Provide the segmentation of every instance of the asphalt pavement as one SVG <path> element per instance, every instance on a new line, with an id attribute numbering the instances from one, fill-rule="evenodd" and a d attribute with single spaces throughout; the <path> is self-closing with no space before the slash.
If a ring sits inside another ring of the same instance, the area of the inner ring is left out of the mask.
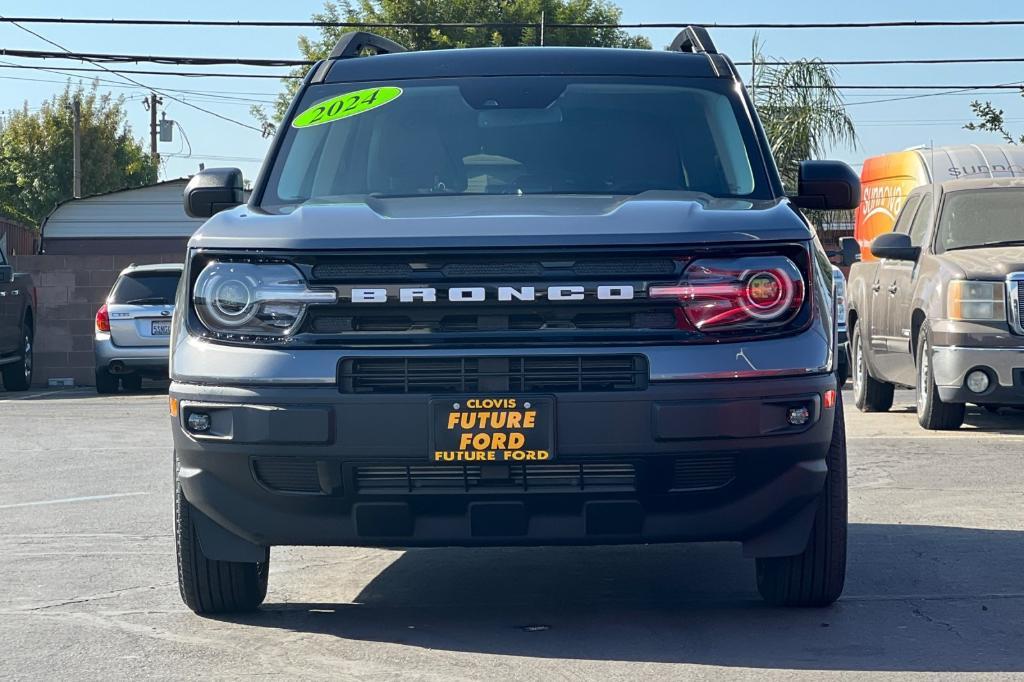
<path id="1" fill-rule="evenodd" d="M 566 548 L 376 550 L 353 548 L 274 548 L 267 603 L 259 613 L 228 619 L 200 619 L 182 605 L 177 592 L 172 527 L 172 463 L 165 394 L 100 397 L 86 389 L 0 395 L 0 679 L 60 679 L 217 678 L 278 675 L 288 678 L 450 680 L 823 679 L 834 676 L 935 677 L 937 673 L 980 673 L 979 678 L 1024 677 L 1024 412 L 995 416 L 972 409 L 964 430 L 932 434 L 917 427 L 911 392 L 899 392 L 893 413 L 861 415 L 847 403 L 852 521 L 847 589 L 841 601 L 828 609 L 788 610 L 765 606 L 755 593 L 753 567 L 733 544 Z"/>

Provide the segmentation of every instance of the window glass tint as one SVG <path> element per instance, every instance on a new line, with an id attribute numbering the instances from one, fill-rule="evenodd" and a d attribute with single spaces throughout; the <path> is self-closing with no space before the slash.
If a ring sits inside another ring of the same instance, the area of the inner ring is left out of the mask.
<path id="1" fill-rule="evenodd" d="M 909 234 L 912 246 L 921 246 L 931 222 L 932 212 L 932 195 L 929 193 L 923 195 L 920 203 L 920 207 L 911 224 Z"/>
<path id="2" fill-rule="evenodd" d="M 634 194 L 650 190 L 702 192 L 717 197 L 772 198 L 757 143 L 738 97 L 712 78 L 699 87 L 651 79 L 573 78 L 548 76 L 447 79 L 389 82 L 380 86 L 403 88 L 401 96 L 363 113 L 308 127 L 288 127 L 262 199 L 262 207 L 287 211 L 307 201 L 334 202 L 367 197 L 517 194 Z M 298 108 L 299 113 L 347 92 L 366 91 L 374 84 L 312 86 Z"/>
<path id="3" fill-rule="evenodd" d="M 996 189 L 953 191 L 945 196 L 938 227 L 938 246 L 940 250 L 967 248 L 1024 242 L 1024 188 L 1002 188 Z"/>
<path id="4" fill-rule="evenodd" d="M 180 272 L 162 273 L 135 273 L 120 277 L 113 289 L 109 298 L 109 303 L 124 304 L 173 304 L 180 276 Z"/>
<path id="5" fill-rule="evenodd" d="M 893 231 L 898 233 L 909 234 L 910 227 L 917 208 L 920 205 L 921 199 L 920 195 L 909 197 L 901 211 L 894 226 Z"/>

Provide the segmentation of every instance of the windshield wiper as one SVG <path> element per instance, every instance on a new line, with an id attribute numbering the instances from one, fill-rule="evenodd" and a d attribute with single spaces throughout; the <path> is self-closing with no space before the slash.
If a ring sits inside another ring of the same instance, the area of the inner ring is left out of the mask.
<path id="1" fill-rule="evenodd" d="M 163 297 L 148 297 L 146 298 L 131 299 L 124 303 L 128 305 L 151 305 L 156 304 L 169 305 L 170 301 Z"/>
<path id="2" fill-rule="evenodd" d="M 1024 245 L 1024 239 L 1018 239 L 1012 240 L 986 242 L 978 244 L 966 245 L 950 247 L 945 250 L 949 251 L 968 249 L 985 248 L 1001 246 L 1019 246 Z"/>

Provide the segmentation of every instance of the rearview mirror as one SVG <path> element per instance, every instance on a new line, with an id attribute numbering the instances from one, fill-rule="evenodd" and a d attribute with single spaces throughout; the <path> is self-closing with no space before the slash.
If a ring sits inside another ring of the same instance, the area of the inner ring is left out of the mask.
<path id="1" fill-rule="evenodd" d="M 5 284 L 13 282 L 14 278 L 14 273 L 13 266 L 9 265 L 0 265 L 0 284 Z"/>
<path id="2" fill-rule="evenodd" d="M 907 261 L 916 261 L 920 254 L 920 248 L 912 245 L 908 234 L 890 232 L 880 235 L 872 241 L 870 249 L 873 256 L 877 258 L 884 259 Z"/>
<path id="3" fill-rule="evenodd" d="M 793 204 L 803 209 L 828 211 L 835 210 L 851 210 L 856 208 L 860 201 L 861 187 L 859 178 L 850 166 L 843 162 L 814 160 L 800 162 L 797 196 L 789 197 Z"/>
<path id="4" fill-rule="evenodd" d="M 860 261 L 860 245 L 854 237 L 842 237 L 839 241 L 841 256 L 841 264 L 848 267 L 853 264 Z"/>
<path id="5" fill-rule="evenodd" d="M 208 218 L 221 211 L 229 209 L 244 203 L 243 173 L 237 168 L 213 168 L 201 171 L 191 178 L 184 191 L 184 207 L 187 214 L 194 218 Z"/>

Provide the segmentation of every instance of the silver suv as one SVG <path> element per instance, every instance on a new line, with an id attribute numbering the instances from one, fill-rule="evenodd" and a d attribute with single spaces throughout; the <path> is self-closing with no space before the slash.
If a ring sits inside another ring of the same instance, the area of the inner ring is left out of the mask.
<path id="1" fill-rule="evenodd" d="M 168 374 L 168 351 L 175 294 L 184 267 L 180 264 L 130 266 L 121 272 L 106 301 L 96 313 L 94 342 L 96 387 L 98 393 L 115 393 L 120 385 L 126 391 L 140 390 L 143 377 L 166 378 Z"/>

